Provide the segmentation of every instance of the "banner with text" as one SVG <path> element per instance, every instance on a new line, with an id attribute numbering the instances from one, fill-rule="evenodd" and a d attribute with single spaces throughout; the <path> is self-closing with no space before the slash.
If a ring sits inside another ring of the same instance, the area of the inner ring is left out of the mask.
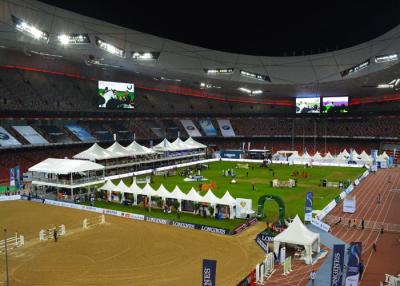
<path id="1" fill-rule="evenodd" d="M 14 168 L 10 168 L 9 171 L 10 186 L 15 186 L 15 170 Z"/>
<path id="2" fill-rule="evenodd" d="M 14 129 L 20 134 L 31 144 L 48 144 L 49 142 L 44 138 L 35 130 L 30 126 L 13 126 Z"/>
<path id="3" fill-rule="evenodd" d="M 307 192 L 306 195 L 305 212 L 305 221 L 311 221 L 312 217 L 313 203 L 313 192 Z"/>
<path id="4" fill-rule="evenodd" d="M 331 286 L 342 286 L 343 269 L 344 261 L 344 255 L 345 245 L 343 244 L 337 245 L 335 244 L 333 248 L 332 262 L 331 277 Z"/>
<path id="5" fill-rule="evenodd" d="M 201 134 L 195 125 L 192 120 L 180 120 L 182 125 L 190 137 L 201 137 Z"/>
<path id="6" fill-rule="evenodd" d="M 216 265 L 217 261 L 215 260 L 213 260 L 203 259 L 202 279 L 202 286 L 215 286 L 216 284 Z"/>
<path id="7" fill-rule="evenodd" d="M 359 282 L 359 267 L 361 260 L 362 243 L 360 242 L 351 242 L 350 247 L 350 251 L 347 269 L 347 273 L 345 282 L 345 286 L 358 286 Z"/>
<path id="8" fill-rule="evenodd" d="M 13 136 L 2 127 L 0 127 L 0 147 L 7 146 L 12 146 L 21 145 L 20 142 L 16 140 Z"/>
<path id="9" fill-rule="evenodd" d="M 13 169 L 15 169 L 15 184 L 18 189 L 21 187 L 21 181 L 20 166 L 17 166 Z"/>
<path id="10" fill-rule="evenodd" d="M 219 126 L 221 133 L 223 136 L 224 137 L 235 137 L 235 133 L 232 126 L 230 122 L 230 120 L 222 119 L 218 119 L 217 122 Z"/>

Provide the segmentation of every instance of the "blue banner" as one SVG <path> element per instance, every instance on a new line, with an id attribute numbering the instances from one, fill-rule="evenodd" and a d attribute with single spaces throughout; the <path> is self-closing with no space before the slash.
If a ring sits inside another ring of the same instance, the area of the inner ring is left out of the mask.
<path id="1" fill-rule="evenodd" d="M 378 151 L 377 149 L 372 149 L 371 151 L 371 155 L 373 163 L 373 165 L 376 165 L 377 163 L 376 159 L 377 161 Z"/>
<path id="2" fill-rule="evenodd" d="M 207 137 L 208 136 L 215 136 L 217 135 L 217 131 L 213 125 L 211 121 L 211 120 L 206 119 L 202 119 L 198 121 L 203 130 Z"/>
<path id="3" fill-rule="evenodd" d="M 344 243 L 339 245 L 334 245 L 332 259 L 331 281 L 331 286 L 342 286 L 343 269 L 344 261 L 344 253 L 345 247 Z"/>
<path id="4" fill-rule="evenodd" d="M 360 242 L 351 242 L 350 247 L 348 264 L 347 269 L 347 273 L 345 282 L 345 286 L 358 286 L 360 273 L 359 272 L 359 268 L 361 260 L 362 243 Z"/>
<path id="5" fill-rule="evenodd" d="M 10 186 L 15 186 L 15 172 L 14 168 L 10 168 L 9 170 Z"/>
<path id="6" fill-rule="evenodd" d="M 313 203 L 313 192 L 307 192 L 306 195 L 305 213 L 305 216 L 304 221 L 311 221 L 312 217 Z"/>
<path id="7" fill-rule="evenodd" d="M 19 189 L 21 186 L 21 181 L 20 170 L 20 166 L 16 166 L 15 169 L 15 175 L 16 187 Z"/>
<path id="8" fill-rule="evenodd" d="M 203 259 L 203 263 L 202 280 L 202 286 L 215 286 L 216 276 L 216 260 L 211 260 Z"/>

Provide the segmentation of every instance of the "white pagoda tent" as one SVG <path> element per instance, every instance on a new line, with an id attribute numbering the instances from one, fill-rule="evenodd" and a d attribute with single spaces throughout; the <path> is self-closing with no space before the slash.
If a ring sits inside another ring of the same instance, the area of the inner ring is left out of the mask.
<path id="1" fill-rule="evenodd" d="M 91 147 L 73 156 L 74 159 L 81 159 L 93 161 L 100 160 L 115 158 L 115 156 L 109 151 L 103 148 L 96 143 L 94 143 Z"/>
<path id="2" fill-rule="evenodd" d="M 230 219 L 233 219 L 235 216 L 234 206 L 236 205 L 236 201 L 231 195 L 228 190 L 226 192 L 220 200 L 219 204 L 221 205 L 225 205 L 229 206 L 229 209 Z"/>
<path id="3" fill-rule="evenodd" d="M 203 149 L 207 147 L 207 146 L 197 141 L 190 137 L 185 141 L 184 142 L 185 144 L 189 146 L 192 146 L 194 150 L 195 149 Z"/>
<path id="4" fill-rule="evenodd" d="M 129 157 L 133 155 L 124 147 L 117 142 L 114 142 L 111 146 L 106 149 L 108 151 L 114 156 L 119 157 Z"/>
<path id="5" fill-rule="evenodd" d="M 274 237 L 274 252 L 278 255 L 280 245 L 283 244 L 300 245 L 304 246 L 305 250 L 305 264 L 312 264 L 312 252 L 320 252 L 320 237 L 319 233 L 315 233 L 311 231 L 305 226 L 297 214 L 292 223 L 290 223 L 287 229 L 281 233 Z"/>
<path id="6" fill-rule="evenodd" d="M 174 145 L 166 139 L 163 140 L 163 141 L 156 145 L 151 148 L 155 151 L 164 152 L 179 151 L 179 149 L 177 149 L 175 145 Z"/>

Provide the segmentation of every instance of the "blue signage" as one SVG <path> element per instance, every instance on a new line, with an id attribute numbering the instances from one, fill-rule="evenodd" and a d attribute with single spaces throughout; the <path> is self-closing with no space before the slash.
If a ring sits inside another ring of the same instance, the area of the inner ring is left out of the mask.
<path id="1" fill-rule="evenodd" d="M 305 213 L 305 221 L 311 221 L 312 217 L 313 203 L 313 192 L 307 192 L 306 195 Z"/>
<path id="2" fill-rule="evenodd" d="M 20 170 L 20 166 L 16 166 L 15 169 L 15 177 L 16 187 L 19 189 L 21 186 L 21 181 Z"/>
<path id="3" fill-rule="evenodd" d="M 202 286 L 215 286 L 216 278 L 216 260 L 211 260 L 203 259 L 203 263 L 202 280 Z"/>
<path id="4" fill-rule="evenodd" d="M 347 272 L 345 283 L 345 286 L 358 286 L 359 278 L 360 272 L 359 274 L 359 270 L 361 259 L 362 242 L 351 242 L 350 247 L 350 251 L 348 263 Z"/>
<path id="5" fill-rule="evenodd" d="M 334 245 L 333 250 L 332 260 L 331 281 L 331 286 L 342 286 L 343 269 L 344 261 L 344 253 L 345 247 L 344 243 L 339 245 Z"/>

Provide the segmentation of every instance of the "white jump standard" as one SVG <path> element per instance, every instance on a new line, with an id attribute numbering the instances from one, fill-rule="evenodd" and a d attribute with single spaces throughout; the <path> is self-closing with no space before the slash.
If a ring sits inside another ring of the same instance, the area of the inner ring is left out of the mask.
<path id="1" fill-rule="evenodd" d="M 85 218 L 83 221 L 83 228 L 86 229 L 93 226 L 103 224 L 105 223 L 105 216 L 103 215 L 100 216 L 92 218 Z"/>
<path id="2" fill-rule="evenodd" d="M 7 242 L 7 249 L 12 249 L 20 247 L 24 245 L 24 236 L 22 235 L 18 235 L 16 232 L 15 235 L 6 239 L 7 240 L 0 240 L 0 253 L 4 251 L 5 245 Z"/>
<path id="3" fill-rule="evenodd" d="M 48 229 L 44 229 L 40 230 L 39 235 L 39 240 L 42 241 L 50 240 L 54 237 L 54 233 L 55 229 L 57 232 L 57 236 L 61 236 L 65 235 L 66 231 L 65 225 L 61 225 L 57 227 L 52 227 Z"/>

